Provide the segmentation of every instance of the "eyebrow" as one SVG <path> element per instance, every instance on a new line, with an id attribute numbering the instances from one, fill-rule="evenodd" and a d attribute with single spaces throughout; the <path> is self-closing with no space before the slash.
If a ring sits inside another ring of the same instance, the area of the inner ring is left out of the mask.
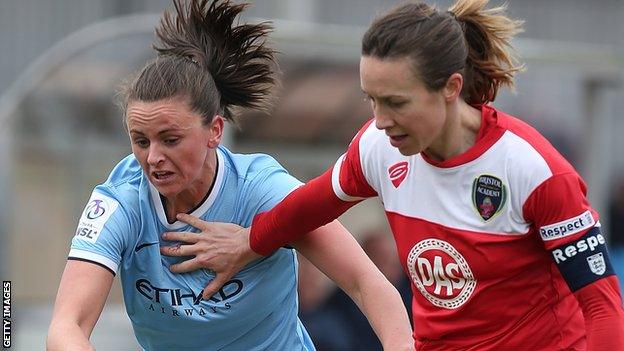
<path id="1" fill-rule="evenodd" d="M 391 95 L 379 96 L 375 96 L 365 93 L 365 95 L 369 98 L 374 98 L 378 100 L 382 100 L 385 101 L 393 99 L 405 99 L 405 97 L 400 95 Z"/>
<path id="2" fill-rule="evenodd" d="M 393 98 L 403 98 L 405 97 L 401 95 L 397 95 L 393 94 L 380 96 L 374 96 L 367 92 L 362 89 L 361 88 L 362 93 L 368 97 L 374 97 L 378 99 L 387 100 Z"/>
<path id="3" fill-rule="evenodd" d="M 160 135 L 165 134 L 171 132 L 177 131 L 181 129 L 182 128 L 173 129 L 175 128 L 170 128 L 159 131 L 157 134 Z M 134 134 L 146 135 L 143 132 L 133 129 L 132 128 L 129 132 L 129 133 Z"/>

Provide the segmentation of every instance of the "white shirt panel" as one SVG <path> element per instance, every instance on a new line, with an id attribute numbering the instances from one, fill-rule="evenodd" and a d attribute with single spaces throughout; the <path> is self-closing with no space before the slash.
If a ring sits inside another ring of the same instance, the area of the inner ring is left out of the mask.
<path id="1" fill-rule="evenodd" d="M 522 207 L 531 192 L 552 174 L 547 164 L 540 154 L 527 142 L 508 130 L 491 148 L 474 160 L 456 167 L 445 168 L 435 167 L 427 162 L 419 155 L 407 157 L 400 154 L 398 150 L 390 145 L 385 134 L 371 126 L 363 135 L 360 143 L 361 161 L 364 174 L 369 183 L 379 194 L 387 211 L 461 230 L 495 234 L 524 234 L 528 232 L 530 224 L 524 220 Z M 499 178 L 505 186 L 506 199 L 499 213 L 487 222 L 481 218 L 472 199 L 473 181 L 481 175 L 489 175 Z M 408 161 L 407 177 L 396 188 L 390 179 L 388 169 L 397 163 Z"/>

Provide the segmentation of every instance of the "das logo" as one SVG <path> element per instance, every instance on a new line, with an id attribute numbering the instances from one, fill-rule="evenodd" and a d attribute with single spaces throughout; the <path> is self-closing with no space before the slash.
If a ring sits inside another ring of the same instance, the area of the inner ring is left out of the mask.
<path id="1" fill-rule="evenodd" d="M 409 253 L 407 265 L 413 282 L 422 295 L 435 306 L 450 309 L 456 309 L 467 301 L 476 287 L 476 281 L 469 266 L 463 256 L 448 242 L 436 239 L 425 239 L 416 244 Z"/>
<path id="2" fill-rule="evenodd" d="M 390 179 L 395 188 L 398 188 L 403 181 L 406 177 L 408 172 L 408 162 L 400 162 L 390 167 L 389 167 L 388 171 Z"/>

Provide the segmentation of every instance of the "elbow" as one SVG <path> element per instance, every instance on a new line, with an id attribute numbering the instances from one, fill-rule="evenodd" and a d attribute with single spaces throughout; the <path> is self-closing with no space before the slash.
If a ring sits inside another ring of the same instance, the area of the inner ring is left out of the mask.
<path id="1" fill-rule="evenodd" d="M 61 338 L 61 333 L 57 323 L 53 320 L 48 330 L 48 333 L 46 339 L 46 351 L 53 351 L 62 350 L 62 346 L 60 342 Z"/>
<path id="2" fill-rule="evenodd" d="M 53 319 L 50 325 L 46 339 L 46 351 L 95 351 L 95 348 L 90 343 L 87 336 L 83 334 L 81 329 L 78 324 L 67 321 L 61 321 Z"/>
<path id="3" fill-rule="evenodd" d="M 374 296 L 378 298 L 382 296 L 385 301 L 401 301 L 401 295 L 393 284 L 384 277 L 378 270 L 376 276 L 372 277 L 370 273 L 361 276 L 361 279 L 357 279 L 341 287 L 345 292 L 355 300 L 361 301 L 366 297 L 370 298 Z"/>
<path id="4" fill-rule="evenodd" d="M 46 351 L 60 351 L 66 349 L 68 345 L 63 343 L 63 337 L 65 333 L 63 331 L 68 329 L 63 327 L 63 322 L 58 320 L 53 319 L 49 327 L 48 332 L 46 339 Z"/>

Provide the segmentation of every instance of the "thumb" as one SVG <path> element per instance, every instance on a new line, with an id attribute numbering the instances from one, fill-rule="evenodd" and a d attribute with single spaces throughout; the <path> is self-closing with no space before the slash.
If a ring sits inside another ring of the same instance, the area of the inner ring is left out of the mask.
<path id="1" fill-rule="evenodd" d="M 205 301 L 211 298 L 214 294 L 218 292 L 221 287 L 227 282 L 230 277 L 230 276 L 222 274 L 217 274 L 214 279 L 209 282 L 203 290 L 202 297 Z"/>

